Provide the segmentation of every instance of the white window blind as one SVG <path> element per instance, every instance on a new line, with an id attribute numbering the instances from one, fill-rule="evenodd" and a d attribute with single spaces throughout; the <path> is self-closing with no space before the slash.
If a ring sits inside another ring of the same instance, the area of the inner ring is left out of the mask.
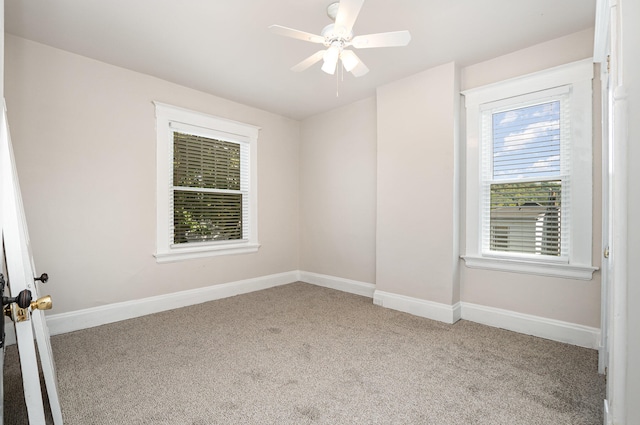
<path id="1" fill-rule="evenodd" d="M 248 201 L 249 174 L 248 176 L 249 151 L 246 144 L 224 141 L 193 134 L 173 131 L 173 184 L 171 197 L 173 224 L 170 229 L 172 241 L 176 244 L 230 240 L 239 240 L 247 238 L 249 223 L 245 206 Z"/>
<path id="2" fill-rule="evenodd" d="M 517 105 L 511 100 L 511 105 L 489 108 L 483 111 L 482 122 L 483 155 L 482 208 L 482 247 L 484 253 L 502 255 L 515 254 L 542 256 L 549 258 L 566 259 L 568 255 L 569 226 L 565 224 L 570 215 L 570 114 L 567 95 L 557 95 L 544 99 Z"/>

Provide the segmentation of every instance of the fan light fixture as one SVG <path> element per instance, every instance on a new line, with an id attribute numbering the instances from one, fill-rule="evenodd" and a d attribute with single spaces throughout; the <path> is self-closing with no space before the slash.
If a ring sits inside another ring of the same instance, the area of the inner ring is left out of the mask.
<path id="1" fill-rule="evenodd" d="M 325 53 L 323 58 L 324 62 L 322 67 L 322 71 L 332 75 L 334 74 L 337 66 L 338 61 L 341 55 L 340 48 L 334 45 L 327 49 Z"/>
<path id="2" fill-rule="evenodd" d="M 340 55 L 341 61 L 344 67 L 347 72 L 351 72 L 360 62 L 357 56 L 352 51 L 348 50 L 343 50 Z"/>

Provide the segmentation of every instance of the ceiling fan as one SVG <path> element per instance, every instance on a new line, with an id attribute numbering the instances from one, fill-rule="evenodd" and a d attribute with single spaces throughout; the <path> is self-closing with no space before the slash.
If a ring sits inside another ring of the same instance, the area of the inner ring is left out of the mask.
<path id="1" fill-rule="evenodd" d="M 326 26 L 319 35 L 293 29 L 278 25 L 272 25 L 268 28 L 276 34 L 324 45 L 327 49 L 320 50 L 291 68 L 292 71 L 299 72 L 308 68 L 323 59 L 322 70 L 329 74 L 335 74 L 339 60 L 347 71 L 358 77 L 364 75 L 369 71 L 367 67 L 349 47 L 353 47 L 357 49 L 367 48 L 404 46 L 408 44 L 411 39 L 409 31 L 400 31 L 354 36 L 352 28 L 365 0 L 342 0 L 330 4 L 327 9 L 327 15 L 335 22 Z"/>

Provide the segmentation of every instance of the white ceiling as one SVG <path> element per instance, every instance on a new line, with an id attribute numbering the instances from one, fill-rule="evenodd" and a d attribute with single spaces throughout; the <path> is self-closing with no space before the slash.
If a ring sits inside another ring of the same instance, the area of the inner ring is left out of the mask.
<path id="1" fill-rule="evenodd" d="M 363 49 L 356 52 L 371 70 L 366 76 L 356 78 L 346 72 L 336 97 L 337 79 L 320 71 L 321 62 L 299 74 L 288 69 L 318 50 L 318 45 L 273 34 L 267 29 L 270 24 L 277 24 L 317 34 L 331 22 L 325 13 L 330 0 L 5 0 L 5 29 L 9 33 L 112 64 L 154 76 L 225 98 L 297 119 L 301 119 L 373 95 L 376 87 L 453 60 L 465 66 L 594 26 L 596 0 L 366 0 L 354 27 L 355 35 L 408 29 L 413 38 L 407 47 Z"/>

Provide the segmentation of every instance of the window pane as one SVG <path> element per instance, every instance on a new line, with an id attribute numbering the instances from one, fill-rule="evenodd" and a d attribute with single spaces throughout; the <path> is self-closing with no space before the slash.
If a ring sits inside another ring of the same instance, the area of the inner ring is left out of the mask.
<path id="1" fill-rule="evenodd" d="M 555 101 L 492 114 L 493 134 L 493 179 L 505 179 L 539 177 L 554 177 L 560 175 L 560 101 Z"/>
<path id="2" fill-rule="evenodd" d="M 549 181 L 545 182 L 519 183 L 490 184 L 490 249 L 494 251 L 515 252 L 544 255 L 559 256 L 561 252 L 560 247 L 561 237 L 561 181 Z"/>
<path id="3" fill-rule="evenodd" d="M 226 142 L 199 136 L 174 132 L 174 163 L 173 186 L 186 187 L 233 190 L 240 190 L 240 145 L 236 143 Z"/>
<path id="4" fill-rule="evenodd" d="M 200 188 L 210 190 L 241 190 L 241 150 L 239 144 L 184 133 L 174 132 L 173 202 L 174 222 L 173 243 L 178 244 L 193 242 L 232 240 L 243 239 L 243 198 L 241 193 L 222 193 L 207 191 L 183 191 L 180 187 Z"/>
<path id="5" fill-rule="evenodd" d="M 174 195 L 174 235 L 173 239 L 175 244 L 194 242 L 229 240 L 237 240 L 242 239 L 242 228 L 243 224 L 242 217 L 242 194 L 214 193 L 175 190 Z"/>

